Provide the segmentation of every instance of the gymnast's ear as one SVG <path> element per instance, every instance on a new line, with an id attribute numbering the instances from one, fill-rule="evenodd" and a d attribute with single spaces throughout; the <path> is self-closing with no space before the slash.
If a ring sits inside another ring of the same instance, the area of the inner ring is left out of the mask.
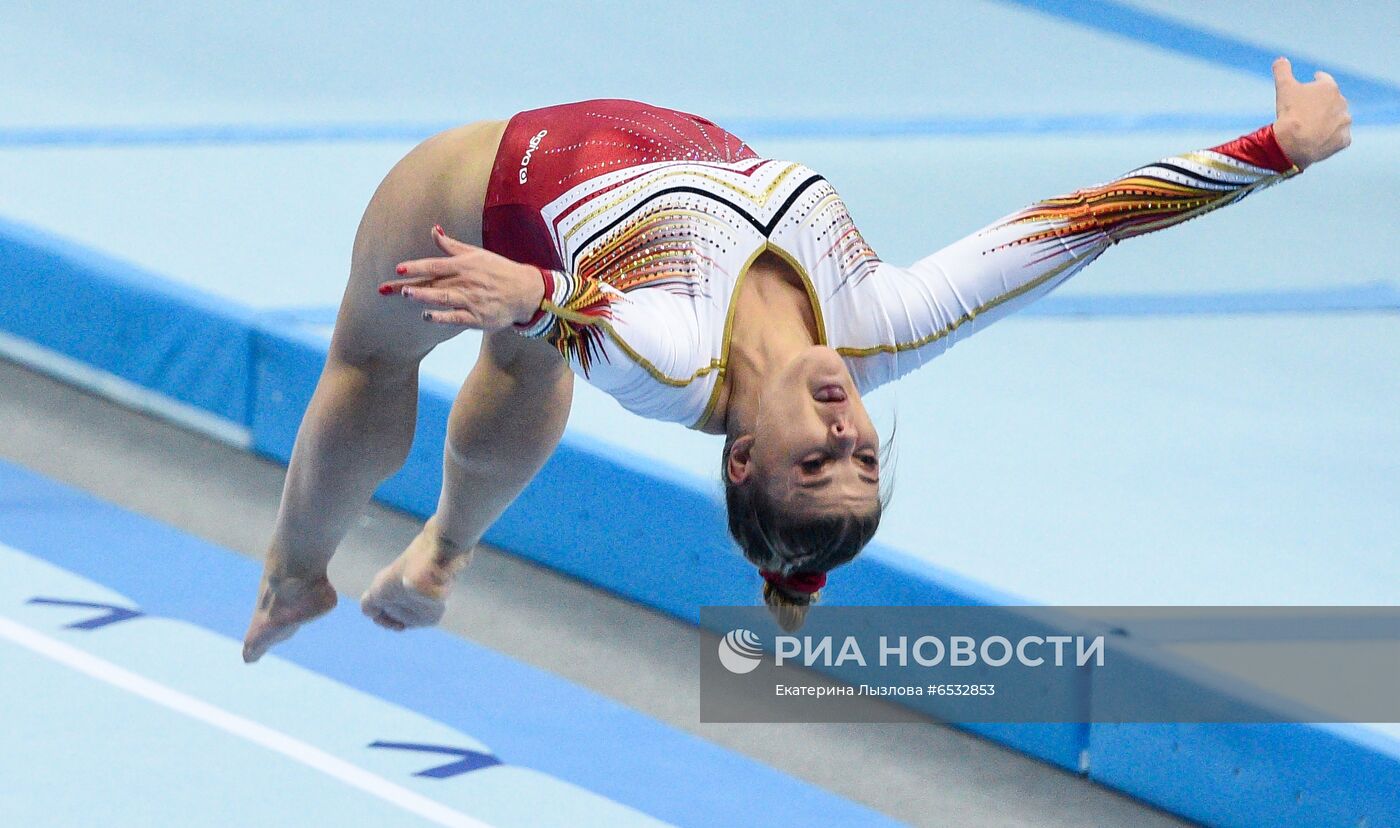
<path id="1" fill-rule="evenodd" d="M 752 435 L 743 435 L 736 438 L 730 443 L 725 459 L 725 472 L 728 482 L 735 485 L 743 485 L 753 474 L 752 451 L 755 439 Z"/>
<path id="2" fill-rule="evenodd" d="M 791 593 L 765 581 L 763 588 L 764 601 L 778 624 L 785 632 L 794 633 L 802 627 L 816 594 Z"/>

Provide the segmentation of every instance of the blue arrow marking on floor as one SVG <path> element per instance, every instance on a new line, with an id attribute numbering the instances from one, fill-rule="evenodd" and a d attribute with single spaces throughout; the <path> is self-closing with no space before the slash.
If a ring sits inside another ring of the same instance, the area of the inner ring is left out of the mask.
<path id="1" fill-rule="evenodd" d="M 443 779 L 492 766 L 502 764 L 501 760 L 490 754 L 463 749 L 436 745 L 375 741 L 368 747 L 438 753 L 461 757 L 458 761 L 430 768 L 414 774 L 416 776 Z"/>
<path id="2" fill-rule="evenodd" d="M 143 612 L 108 604 L 37 597 L 31 599 L 26 603 L 33 604 L 74 607 L 107 610 L 107 614 L 66 625 L 66 629 L 94 630 L 115 623 L 142 616 Z"/>

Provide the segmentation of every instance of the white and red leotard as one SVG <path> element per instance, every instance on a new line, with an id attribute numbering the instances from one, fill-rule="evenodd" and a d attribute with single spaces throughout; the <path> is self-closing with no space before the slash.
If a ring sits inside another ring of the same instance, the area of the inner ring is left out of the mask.
<path id="1" fill-rule="evenodd" d="M 1108 183 L 1035 203 L 905 268 L 882 262 L 865 242 L 833 187 L 818 174 L 798 163 L 758 158 L 742 141 L 701 117 L 630 101 L 594 100 L 519 113 L 509 121 L 496 158 L 483 213 L 483 244 L 492 251 L 543 269 L 547 290 L 540 312 L 522 334 L 549 339 L 571 363 L 574 371 L 639 415 L 700 427 L 713 410 L 726 366 L 737 289 L 749 266 L 766 250 L 782 257 L 802 276 L 823 342 L 843 356 L 862 394 L 913 370 L 971 333 L 1052 290 L 1119 240 L 1185 222 L 1297 173 L 1268 126 L 1227 144 L 1158 161 Z"/>

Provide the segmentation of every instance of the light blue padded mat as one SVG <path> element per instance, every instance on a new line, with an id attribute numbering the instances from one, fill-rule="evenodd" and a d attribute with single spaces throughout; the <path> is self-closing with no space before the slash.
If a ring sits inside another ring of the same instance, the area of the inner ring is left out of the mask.
<path id="1" fill-rule="evenodd" d="M 373 626 L 350 601 L 252 667 L 240 661 L 241 636 L 258 582 L 258 564 L 10 465 L 0 464 L 0 701 L 7 713 L 0 721 L 0 822 L 7 824 L 81 824 L 101 813 L 103 824 L 302 825 L 309 816 L 353 824 L 540 825 L 743 825 L 757 800 L 781 800 L 787 805 L 769 818 L 788 824 L 893 824 L 874 812 L 642 716 L 570 683 L 435 629 L 396 636 Z"/>

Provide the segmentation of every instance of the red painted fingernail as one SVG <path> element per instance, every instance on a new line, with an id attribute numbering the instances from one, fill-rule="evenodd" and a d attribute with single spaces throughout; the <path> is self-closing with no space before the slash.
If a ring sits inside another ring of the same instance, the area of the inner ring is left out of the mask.
<path id="1" fill-rule="evenodd" d="M 386 296 L 392 294 L 394 289 L 392 285 L 384 284 L 386 285 L 381 285 L 378 289 L 379 294 Z"/>
<path id="2" fill-rule="evenodd" d="M 407 271 L 406 265 L 399 264 L 396 268 L 396 272 L 400 275 L 404 275 Z"/>
<path id="3" fill-rule="evenodd" d="M 442 225 L 434 225 L 433 229 L 435 233 L 441 235 L 445 235 L 445 232 L 441 226 Z"/>

